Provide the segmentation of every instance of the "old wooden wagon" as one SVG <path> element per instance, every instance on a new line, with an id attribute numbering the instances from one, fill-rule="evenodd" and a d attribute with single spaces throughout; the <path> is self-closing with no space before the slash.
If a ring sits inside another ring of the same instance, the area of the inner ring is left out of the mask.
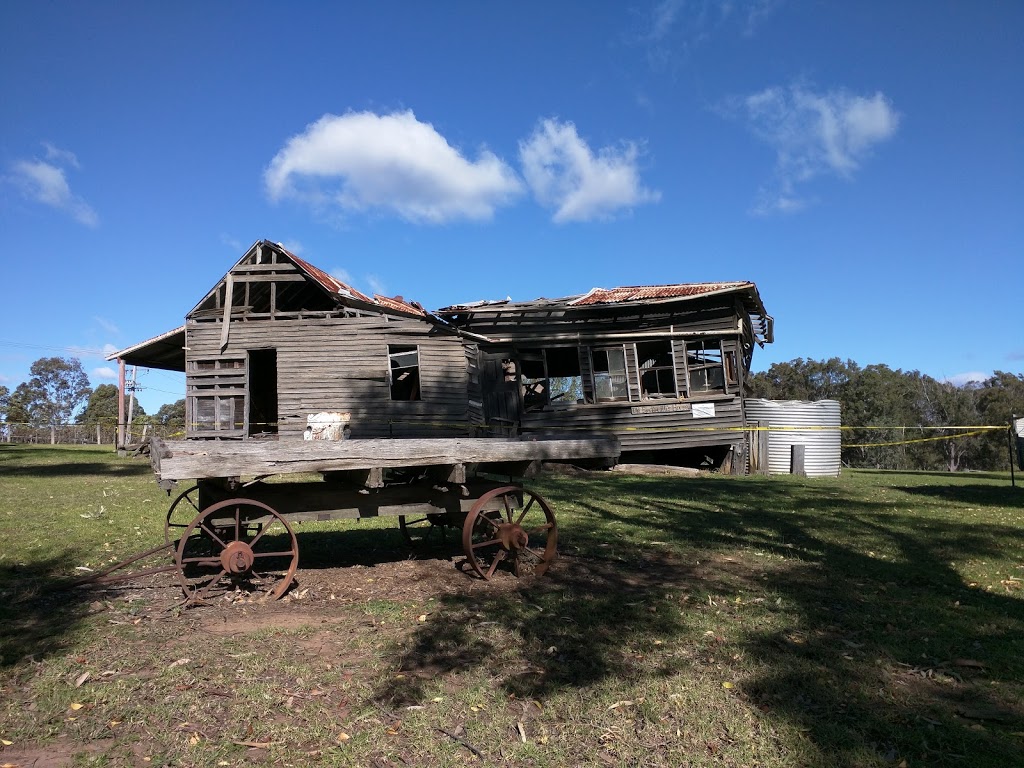
<path id="1" fill-rule="evenodd" d="M 466 569 L 479 578 L 489 580 L 500 567 L 519 575 L 542 576 L 557 556 L 558 527 L 553 510 L 545 499 L 516 482 L 543 461 L 615 463 L 620 449 L 615 437 L 601 436 L 581 439 L 532 439 L 468 438 L 254 441 L 152 441 L 151 458 L 159 483 L 169 491 L 182 480 L 199 481 L 176 496 L 165 518 L 165 544 L 96 575 L 93 580 L 124 578 L 110 574 L 149 555 L 173 550 L 173 563 L 146 572 L 173 570 L 190 600 L 203 600 L 224 591 L 240 589 L 272 598 L 283 596 L 291 584 L 300 560 L 294 525 L 305 521 L 394 516 L 410 545 L 428 542 L 447 527 L 459 530 Z M 304 475 L 297 479 L 277 477 Z"/>

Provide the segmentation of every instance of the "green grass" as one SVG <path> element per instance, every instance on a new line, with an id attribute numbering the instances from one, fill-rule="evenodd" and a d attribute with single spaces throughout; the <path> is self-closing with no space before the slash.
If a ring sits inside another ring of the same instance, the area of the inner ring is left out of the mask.
<path id="1" fill-rule="evenodd" d="M 144 460 L 119 459 L 106 449 L 0 446 L 0 519 L 4 532 L 0 563 L 0 738 L 12 742 L 0 755 L 66 754 L 83 764 L 506 765 L 993 766 L 1024 764 L 1024 491 L 1000 474 L 849 472 L 838 480 L 779 477 L 668 479 L 605 475 L 547 478 L 531 485 L 548 498 L 559 518 L 561 561 L 541 581 L 474 583 L 444 560 L 427 561 L 442 578 L 412 583 L 401 578 L 412 565 L 390 520 L 304 525 L 299 534 L 306 598 L 268 606 L 177 607 L 172 590 L 54 591 L 78 566 L 96 567 L 162 541 L 167 503 Z"/>

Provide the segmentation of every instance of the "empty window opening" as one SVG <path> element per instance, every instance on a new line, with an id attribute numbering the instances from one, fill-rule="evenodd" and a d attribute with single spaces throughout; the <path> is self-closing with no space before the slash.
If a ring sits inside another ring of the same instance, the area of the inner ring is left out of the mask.
<path id="1" fill-rule="evenodd" d="M 658 341 L 637 343 L 636 348 L 642 399 L 677 397 L 671 341 L 665 340 Z"/>
<path id="2" fill-rule="evenodd" d="M 277 434 L 278 430 L 277 354 L 275 348 L 249 351 L 249 435 Z"/>
<path id="3" fill-rule="evenodd" d="M 624 348 L 618 348 L 594 349 L 592 353 L 595 398 L 597 402 L 624 400 L 628 400 L 628 388 Z"/>
<path id="4" fill-rule="evenodd" d="M 418 347 L 402 345 L 388 345 L 390 395 L 392 400 L 409 401 L 416 401 L 421 400 L 419 358 Z"/>
<path id="5" fill-rule="evenodd" d="M 584 395 L 578 347 L 557 347 L 525 353 L 520 358 L 522 374 L 522 394 L 524 409 L 531 410 L 548 405 L 569 405 L 583 402 Z"/>
<path id="6" fill-rule="evenodd" d="M 687 342 L 687 363 L 689 382 L 691 393 L 725 392 L 725 374 L 723 366 L 723 358 L 720 341 L 702 341 Z"/>

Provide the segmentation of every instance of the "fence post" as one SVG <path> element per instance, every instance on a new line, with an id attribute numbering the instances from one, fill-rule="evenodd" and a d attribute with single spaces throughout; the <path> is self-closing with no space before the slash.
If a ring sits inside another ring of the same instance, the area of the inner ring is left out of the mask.
<path id="1" fill-rule="evenodd" d="M 56 426 L 52 424 L 50 426 L 50 444 L 55 446 L 56 442 Z"/>

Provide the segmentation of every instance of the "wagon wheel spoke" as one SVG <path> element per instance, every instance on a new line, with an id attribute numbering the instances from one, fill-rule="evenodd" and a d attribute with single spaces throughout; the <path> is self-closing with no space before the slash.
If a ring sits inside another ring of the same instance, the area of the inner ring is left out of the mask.
<path id="1" fill-rule="evenodd" d="M 198 485 L 194 485 L 178 495 L 172 503 L 165 518 L 165 543 L 169 544 L 178 537 L 172 534 L 172 529 L 185 529 L 200 511 L 199 500 L 199 490 Z"/>
<path id="2" fill-rule="evenodd" d="M 190 597 L 193 600 L 199 600 L 206 596 L 211 588 L 226 574 L 226 570 L 222 569 L 214 576 L 209 578 L 205 586 L 198 588 L 198 584 Z"/>
<path id="3" fill-rule="evenodd" d="M 221 539 L 213 529 L 208 526 L 204 522 L 200 526 L 202 530 L 222 548 L 226 546 L 225 542 Z"/>
<path id="4" fill-rule="evenodd" d="M 190 558 L 183 558 L 179 561 L 183 564 L 196 565 L 216 565 L 220 563 L 220 557 L 192 557 Z"/>
<path id="5" fill-rule="evenodd" d="M 498 550 L 485 575 L 485 579 L 489 579 L 493 574 L 498 565 L 505 557 L 505 550 Z"/>
<path id="6" fill-rule="evenodd" d="M 496 545 L 501 544 L 501 539 L 493 539 L 493 540 L 476 543 L 472 544 L 472 547 L 474 550 L 482 548 Z"/>
<path id="7" fill-rule="evenodd" d="M 536 497 L 531 497 L 528 503 L 524 507 L 518 518 L 514 521 L 518 524 L 521 524 L 523 520 L 526 516 L 530 510 L 536 500 Z"/>
<path id="8" fill-rule="evenodd" d="M 232 499 L 212 505 L 198 515 L 186 528 L 179 542 L 175 555 L 178 579 L 187 595 L 194 599 L 238 589 L 269 598 L 277 598 L 283 595 L 291 583 L 298 564 L 297 540 L 287 520 L 266 504 L 250 499 Z M 254 524 L 259 526 L 259 532 L 249 540 L 248 536 Z M 271 535 L 264 538 L 272 528 Z"/>
<path id="9" fill-rule="evenodd" d="M 502 501 L 506 511 L 506 516 L 507 520 L 511 522 L 513 513 L 512 507 L 509 501 L 510 494 L 504 494 L 502 497 Z"/>

